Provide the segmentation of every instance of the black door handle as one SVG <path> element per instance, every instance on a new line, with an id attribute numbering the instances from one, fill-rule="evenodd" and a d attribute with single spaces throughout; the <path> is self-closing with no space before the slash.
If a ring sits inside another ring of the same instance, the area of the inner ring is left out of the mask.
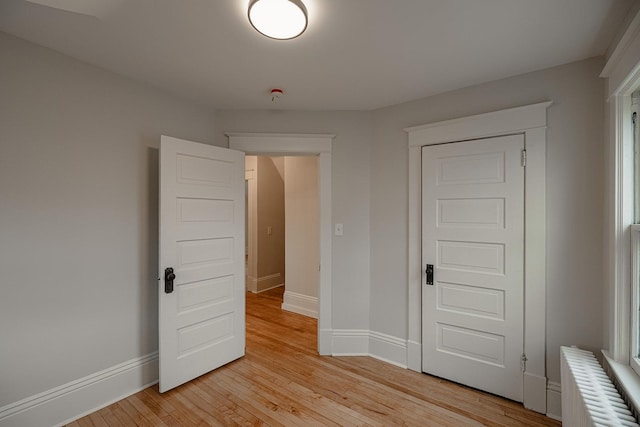
<path id="1" fill-rule="evenodd" d="M 173 282 L 175 278 L 174 269 L 170 267 L 169 267 L 165 269 L 165 277 L 164 275 L 165 283 L 165 293 L 172 293 L 174 289 L 174 284 Z"/>
<path id="2" fill-rule="evenodd" d="M 432 264 L 428 264 L 427 263 L 425 272 L 426 274 L 426 285 L 433 285 L 434 275 L 434 267 Z"/>

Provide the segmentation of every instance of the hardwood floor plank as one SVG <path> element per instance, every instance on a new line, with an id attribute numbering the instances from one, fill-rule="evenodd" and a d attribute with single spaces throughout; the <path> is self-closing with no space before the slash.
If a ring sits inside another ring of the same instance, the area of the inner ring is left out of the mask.
<path id="1" fill-rule="evenodd" d="M 353 425 L 361 422 L 365 422 L 371 425 L 375 425 L 372 420 L 360 416 L 357 412 L 348 410 L 347 408 L 337 405 L 332 401 L 317 393 L 297 383 L 290 381 L 285 377 L 252 362 L 235 366 L 234 372 L 249 378 L 258 383 L 274 387 L 286 394 L 287 398 L 296 400 L 308 410 L 313 411 L 322 417 L 325 421 L 322 425 L 334 425 L 338 426 Z"/>
<path id="2" fill-rule="evenodd" d="M 217 390 L 213 389 L 207 385 L 205 381 L 201 380 L 196 383 L 194 391 L 208 403 L 213 413 L 220 422 L 225 425 L 234 425 L 251 426 L 264 425 L 265 423 L 253 414 L 236 404 L 232 402 L 227 398 L 218 393 Z"/>
<path id="3" fill-rule="evenodd" d="M 119 401 L 109 406 L 113 414 L 120 424 L 124 426 L 132 426 L 136 425 L 135 422 L 128 415 L 123 409 L 121 405 L 123 401 Z"/>
<path id="4" fill-rule="evenodd" d="M 98 411 L 88 415 L 89 420 L 90 419 L 94 426 L 99 427 L 109 427 L 109 425 L 101 416 L 99 411 Z"/>
<path id="5" fill-rule="evenodd" d="M 121 427 L 123 425 L 115 416 L 112 411 L 112 410 L 111 406 L 109 406 L 99 410 L 98 413 L 104 420 L 109 426 Z"/>
<path id="6" fill-rule="evenodd" d="M 309 358 L 305 357 L 298 366 L 290 358 L 285 365 L 274 359 L 266 363 L 277 364 L 280 372 L 287 372 L 294 376 L 293 381 L 305 382 L 318 387 L 326 386 L 325 390 L 331 393 L 328 397 L 337 398 L 334 392 L 338 391 L 338 396 L 344 396 L 351 392 L 351 401 L 358 402 L 361 408 L 366 408 L 372 405 L 371 399 L 372 393 L 375 394 L 375 387 L 373 392 L 367 388 L 364 377 L 360 378 L 352 375 L 353 381 L 344 382 L 345 370 L 333 369 L 332 365 L 327 365 L 323 364 L 316 358 Z M 312 373 L 316 371 L 321 373 L 315 379 L 311 376 L 299 376 L 300 372 Z M 445 414 L 444 416 L 449 419 L 453 417 L 458 424 L 461 422 L 455 414 Z M 383 396 L 394 393 L 393 389 L 385 389 Z M 441 409 L 433 406 L 433 409 L 437 412 L 441 412 Z M 390 406 L 378 402 L 382 408 Z M 265 354 L 269 354 L 269 350 L 263 349 Z M 362 401 L 359 397 L 360 394 L 364 396 Z M 247 355 L 247 358 L 253 357 L 254 355 Z M 393 419 L 393 414 L 389 416 Z M 419 408 L 415 409 L 419 412 Z"/>
<path id="7" fill-rule="evenodd" d="M 236 391 L 246 398 L 250 398 L 254 402 L 270 412 L 272 418 L 286 426 L 299 426 L 318 425 L 313 415 L 295 400 L 287 399 L 282 393 L 277 390 L 263 386 L 250 380 L 240 376 L 234 375 L 227 370 L 222 374 L 225 378 L 225 384 L 234 386 Z"/>
<path id="8" fill-rule="evenodd" d="M 244 411 L 250 413 L 269 426 L 282 426 L 284 425 L 271 416 L 269 411 L 254 403 L 254 401 L 250 397 L 246 398 L 235 393 L 235 389 L 231 386 L 226 389 L 224 381 L 217 380 L 215 387 L 217 393 L 220 389 L 220 395 L 225 397 L 230 402 L 240 408 Z"/>
<path id="9" fill-rule="evenodd" d="M 142 393 L 136 393 L 127 399 L 131 404 L 135 410 L 139 412 L 142 417 L 146 420 L 152 423 L 152 425 L 161 427 L 165 427 L 166 425 L 162 419 L 157 415 L 151 407 L 146 405 L 144 401 L 141 398 Z"/>
<path id="10" fill-rule="evenodd" d="M 80 427 L 95 427 L 93 422 L 89 417 L 85 417 L 80 419 L 75 423 Z"/>
<path id="11" fill-rule="evenodd" d="M 124 399 L 119 402 L 118 403 L 127 414 L 135 423 L 136 426 L 145 427 L 153 427 L 159 425 L 156 421 L 156 419 L 150 420 L 140 411 L 133 405 L 134 399 L 131 399 Z M 157 421 L 161 422 L 158 418 Z"/>
<path id="12" fill-rule="evenodd" d="M 195 417 L 199 420 L 197 424 L 201 424 L 213 426 L 224 426 L 225 424 L 217 420 L 210 412 L 210 408 L 208 408 L 206 404 L 201 407 L 199 404 L 201 400 L 197 396 L 191 389 L 192 387 L 183 389 L 180 393 L 175 393 L 175 398 L 185 405 L 191 416 Z"/>
<path id="13" fill-rule="evenodd" d="M 171 412 L 175 411 L 174 407 L 158 393 L 157 385 L 156 385 L 133 395 L 157 417 L 167 426 L 171 426 L 172 427 L 180 425 L 178 421 L 171 416 Z"/>
<path id="14" fill-rule="evenodd" d="M 369 357 L 320 357 L 317 353 L 317 320 L 281 310 L 283 288 L 276 288 L 260 294 L 247 294 L 246 327 L 246 356 L 166 393 L 160 394 L 156 385 L 76 421 L 71 426 L 216 426 L 404 426 L 560 426 L 559 422 L 523 408 L 521 404 L 434 377 L 400 368 Z"/>

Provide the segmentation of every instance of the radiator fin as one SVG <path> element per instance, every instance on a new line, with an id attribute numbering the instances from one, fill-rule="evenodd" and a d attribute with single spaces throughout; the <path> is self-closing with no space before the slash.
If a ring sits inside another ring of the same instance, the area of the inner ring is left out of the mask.
<path id="1" fill-rule="evenodd" d="M 573 347 L 561 347 L 561 377 L 562 399 L 562 412 L 563 426 L 570 427 L 611 426 L 620 426 L 624 427 L 639 426 L 631 412 L 615 387 L 600 365 L 592 352 L 583 350 Z"/>

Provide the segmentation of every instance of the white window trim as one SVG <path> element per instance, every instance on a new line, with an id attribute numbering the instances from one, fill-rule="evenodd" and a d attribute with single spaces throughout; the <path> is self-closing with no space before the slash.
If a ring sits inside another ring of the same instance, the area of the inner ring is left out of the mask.
<path id="1" fill-rule="evenodd" d="M 631 250 L 632 266 L 631 283 L 640 283 L 640 224 L 635 224 L 630 226 L 631 240 Z M 639 347 L 638 330 L 634 333 L 631 329 L 629 363 L 636 375 L 640 375 L 640 360 L 637 351 Z M 631 321 L 632 325 L 638 325 L 640 320 L 639 312 L 640 290 L 640 286 L 631 286 L 632 290 L 631 308 L 632 306 Z M 640 398 L 640 395 L 636 397 Z"/>
<path id="2" fill-rule="evenodd" d="M 546 111 L 551 102 L 536 104 L 440 122 L 404 129 L 408 133 L 409 157 L 408 278 L 408 340 L 407 365 L 409 369 L 422 372 L 422 276 L 421 239 L 421 146 L 519 133 L 524 134 L 527 153 L 527 167 L 525 171 L 525 310 L 524 350 L 527 358 L 524 380 L 523 406 L 541 413 L 546 413 L 546 391 L 547 387 L 546 368 L 546 242 L 545 238 L 546 136 Z"/>
<path id="3" fill-rule="evenodd" d="M 606 79 L 606 105 L 605 109 L 608 147 L 607 152 L 607 212 L 606 240 L 608 247 L 607 272 L 604 279 L 607 287 L 607 300 L 605 310 L 607 314 L 606 327 L 608 334 L 608 350 L 603 352 L 616 377 L 622 388 L 629 392 L 629 398 L 636 410 L 640 409 L 637 402 L 640 397 L 638 385 L 640 376 L 632 369 L 634 364 L 638 365 L 631 355 L 632 344 L 631 323 L 637 316 L 632 309 L 632 297 L 637 298 L 632 290 L 632 281 L 638 270 L 637 260 L 631 258 L 632 244 L 637 244 L 638 230 L 633 225 L 633 145 L 631 115 L 631 94 L 640 82 L 640 12 L 636 14 L 609 58 L 600 76 Z"/>
<path id="4" fill-rule="evenodd" d="M 630 341 L 630 317 L 631 311 L 630 298 L 631 294 L 630 227 L 633 221 L 633 147 L 631 133 L 630 93 L 621 92 L 610 97 L 608 103 L 610 126 L 608 193 L 612 199 L 607 201 L 609 220 L 607 230 L 609 251 L 607 284 L 609 284 L 609 341 L 608 346 L 611 357 L 618 363 L 629 364 Z"/>
<path id="5" fill-rule="evenodd" d="M 607 329 L 609 333 L 608 347 L 611 358 L 618 363 L 629 365 L 630 360 L 631 290 L 631 225 L 633 221 L 633 144 L 631 132 L 631 94 L 640 81 L 640 12 L 633 20 L 613 52 L 601 74 L 607 80 L 606 107 L 608 130 L 608 155 L 607 168 L 608 172 L 607 193 L 610 198 L 607 202 L 607 226 L 606 231 L 608 247 L 607 274 L 605 278 L 608 285 Z"/>

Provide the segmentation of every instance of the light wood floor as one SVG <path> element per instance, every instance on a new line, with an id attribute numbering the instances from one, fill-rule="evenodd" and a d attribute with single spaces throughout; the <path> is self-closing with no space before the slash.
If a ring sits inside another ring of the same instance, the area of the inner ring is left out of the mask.
<path id="1" fill-rule="evenodd" d="M 433 377 L 403 369 L 366 357 L 318 357 L 317 352 L 317 325 L 316 320 L 280 310 L 282 287 L 256 295 L 247 293 L 247 345 L 245 357 L 162 395 L 158 393 L 157 386 L 151 387 L 74 422 L 69 426 L 230 426 L 234 425 L 307 426 L 319 425 L 338 426 L 460 426 L 475 425 L 504 426 L 553 426 L 561 424 L 542 415 L 524 409 L 520 404 Z"/>

